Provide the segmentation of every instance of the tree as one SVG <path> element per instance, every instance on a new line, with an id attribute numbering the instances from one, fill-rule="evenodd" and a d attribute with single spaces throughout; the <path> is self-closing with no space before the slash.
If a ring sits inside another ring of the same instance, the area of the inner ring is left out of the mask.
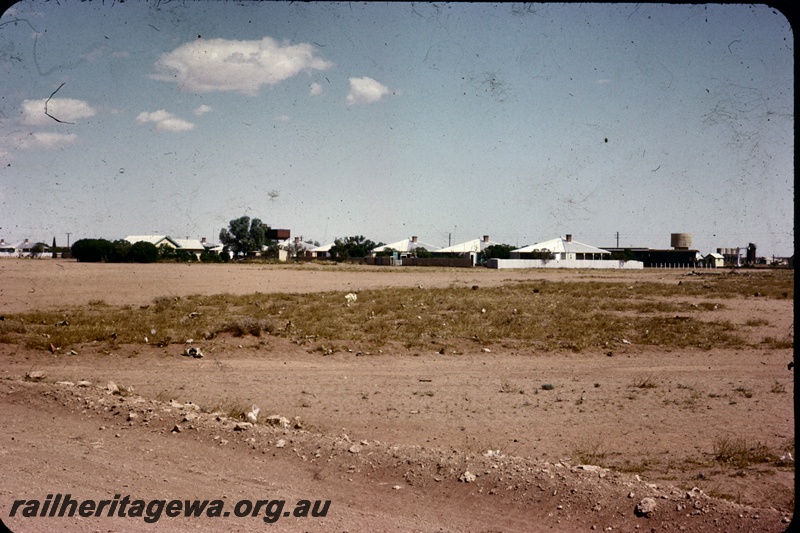
<path id="1" fill-rule="evenodd" d="M 412 250 L 411 255 L 418 258 L 429 258 L 433 257 L 433 253 L 423 247 L 417 247 Z"/>
<path id="2" fill-rule="evenodd" d="M 139 241 L 130 246 L 128 257 L 128 260 L 139 263 L 153 263 L 157 261 L 159 257 L 159 249 L 152 243 L 144 241 Z"/>
<path id="3" fill-rule="evenodd" d="M 247 216 L 244 216 L 230 221 L 229 228 L 221 230 L 219 237 L 221 243 L 232 252 L 234 257 L 241 255 L 245 256 L 252 251 L 259 251 L 268 241 L 265 228 L 261 220 L 257 218 L 251 219 Z"/>
<path id="4" fill-rule="evenodd" d="M 127 262 L 131 260 L 129 256 L 132 244 L 126 240 L 120 239 L 121 240 L 116 240 L 112 243 L 105 261 L 116 263 Z"/>
<path id="5" fill-rule="evenodd" d="M 491 245 L 485 248 L 481 253 L 483 261 L 494 258 L 499 259 L 510 259 L 510 252 L 514 249 L 514 246 L 506 244 L 494 244 L 496 245 Z"/>
<path id="6" fill-rule="evenodd" d="M 112 252 L 113 245 L 110 241 L 103 239 L 81 239 L 72 244 L 71 249 L 71 255 L 80 262 L 95 262 L 106 261 Z"/>
<path id="7" fill-rule="evenodd" d="M 335 240 L 333 245 L 330 250 L 331 257 L 338 262 L 344 261 L 349 258 L 361 257 L 365 257 L 375 248 L 382 245 L 365 238 L 363 235 L 358 235 Z"/>

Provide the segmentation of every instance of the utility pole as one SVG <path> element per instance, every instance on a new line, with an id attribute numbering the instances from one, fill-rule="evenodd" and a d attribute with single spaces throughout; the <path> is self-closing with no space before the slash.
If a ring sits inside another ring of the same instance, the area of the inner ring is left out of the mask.
<path id="1" fill-rule="evenodd" d="M 69 250 L 70 246 L 70 238 L 71 232 L 67 232 L 66 234 L 67 236 L 67 241 L 68 245 L 67 247 Z"/>
<path id="2" fill-rule="evenodd" d="M 616 232 L 616 247 L 619 248 L 619 232 Z"/>

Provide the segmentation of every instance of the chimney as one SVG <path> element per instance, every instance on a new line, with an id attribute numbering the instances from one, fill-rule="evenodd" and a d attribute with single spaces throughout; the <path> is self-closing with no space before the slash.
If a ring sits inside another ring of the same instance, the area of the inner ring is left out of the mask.
<path id="1" fill-rule="evenodd" d="M 488 235 L 484 235 L 483 237 L 483 241 L 484 243 L 488 243 L 489 241 L 489 237 Z"/>
<path id="2" fill-rule="evenodd" d="M 568 242 L 572 242 L 572 236 L 571 234 L 567 234 L 566 237 L 566 241 Z"/>
<path id="3" fill-rule="evenodd" d="M 416 236 L 412 236 L 411 241 L 412 239 L 412 243 L 417 243 L 417 241 L 418 237 Z"/>
<path id="4" fill-rule="evenodd" d="M 201 238 L 201 242 L 204 246 L 207 242 L 207 241 L 205 237 L 203 237 Z"/>
<path id="5" fill-rule="evenodd" d="M 29 244 L 29 240 L 27 237 L 24 242 L 25 245 L 28 245 Z"/>
<path id="6" fill-rule="evenodd" d="M 5 244 L 5 240 L 1 238 L 0 239 L 0 246 L 6 245 Z"/>

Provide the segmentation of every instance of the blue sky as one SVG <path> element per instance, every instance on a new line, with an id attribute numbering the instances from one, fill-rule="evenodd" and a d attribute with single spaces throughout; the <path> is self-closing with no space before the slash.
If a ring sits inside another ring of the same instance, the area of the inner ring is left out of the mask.
<path id="1" fill-rule="evenodd" d="M 19 2 L 0 17 L 0 237 L 12 243 L 26 238 L 62 244 L 84 237 L 121 238 L 130 234 L 157 234 L 214 240 L 231 219 L 246 215 L 323 244 L 356 233 L 384 243 L 415 236 L 440 247 L 488 235 L 494 241 L 522 246 L 571 233 L 577 241 L 599 246 L 623 245 L 669 248 L 671 233 L 692 233 L 694 247 L 702 252 L 757 243 L 759 255 L 791 255 L 794 245 L 793 33 L 787 19 L 773 8 L 759 5 L 319 3 L 256 2 Z"/>

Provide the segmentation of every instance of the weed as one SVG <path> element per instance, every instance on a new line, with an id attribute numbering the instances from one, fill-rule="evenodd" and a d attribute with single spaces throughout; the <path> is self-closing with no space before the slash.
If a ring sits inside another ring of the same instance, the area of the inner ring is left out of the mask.
<path id="1" fill-rule="evenodd" d="M 550 383 L 545 383 L 541 385 L 541 389 L 544 390 L 552 390 L 554 389 L 554 385 Z"/>
<path id="2" fill-rule="evenodd" d="M 776 382 L 772 385 L 771 392 L 774 393 L 781 394 L 786 393 L 786 388 L 784 384 L 777 381 L 774 381 Z"/>
<path id="3" fill-rule="evenodd" d="M 723 464 L 727 464 L 732 465 L 738 468 L 744 468 L 756 464 L 769 463 L 777 460 L 777 456 L 764 444 L 760 442 L 752 443 L 743 438 L 735 439 L 728 437 L 723 437 L 715 440 L 713 447 L 713 452 L 715 460 Z"/>
<path id="4" fill-rule="evenodd" d="M 651 389 L 659 387 L 657 383 L 652 376 L 648 375 L 649 376 L 639 377 L 634 380 L 631 386 L 635 388 L 646 389 Z"/>
<path id="5" fill-rule="evenodd" d="M 576 448 L 573 452 L 573 457 L 581 464 L 603 466 L 608 453 L 600 444 L 595 442 L 584 447 Z"/>

